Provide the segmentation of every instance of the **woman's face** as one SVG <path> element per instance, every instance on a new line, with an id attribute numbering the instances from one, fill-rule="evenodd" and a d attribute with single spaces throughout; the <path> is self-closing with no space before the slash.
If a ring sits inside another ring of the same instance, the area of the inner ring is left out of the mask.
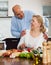
<path id="1" fill-rule="evenodd" d="M 31 29 L 35 29 L 40 28 L 40 24 L 41 25 L 38 21 L 36 17 L 33 17 L 31 21 Z"/>

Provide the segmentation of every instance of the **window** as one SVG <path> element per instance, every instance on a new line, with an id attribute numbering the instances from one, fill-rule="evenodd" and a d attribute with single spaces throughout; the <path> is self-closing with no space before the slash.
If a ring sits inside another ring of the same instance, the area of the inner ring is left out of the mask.
<path id="1" fill-rule="evenodd" d="M 0 17 L 3 16 L 3 17 L 8 15 L 8 0 L 0 0 Z"/>
<path id="2" fill-rule="evenodd" d="M 46 16 L 51 16 L 51 6 L 43 6 L 43 15 Z"/>

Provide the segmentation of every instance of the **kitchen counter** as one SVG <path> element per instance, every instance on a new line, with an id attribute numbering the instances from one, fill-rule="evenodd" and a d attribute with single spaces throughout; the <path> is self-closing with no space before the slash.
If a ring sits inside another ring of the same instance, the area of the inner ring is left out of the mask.
<path id="1" fill-rule="evenodd" d="M 16 58 L 12 59 L 7 57 L 8 58 L 0 58 L 0 65 L 48 65 L 46 64 L 41 64 L 43 63 L 35 64 L 35 61 L 31 59 L 20 58 Z M 49 65 L 50 65 L 50 64 L 49 63 Z"/>

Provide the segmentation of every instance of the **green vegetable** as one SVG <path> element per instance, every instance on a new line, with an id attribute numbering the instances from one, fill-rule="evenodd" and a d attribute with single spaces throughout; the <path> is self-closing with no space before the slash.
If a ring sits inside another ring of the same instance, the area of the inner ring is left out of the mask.
<path id="1" fill-rule="evenodd" d="M 40 52 L 40 54 L 43 54 L 43 52 Z"/>
<path id="2" fill-rule="evenodd" d="M 31 52 L 27 53 L 22 53 L 18 56 L 22 58 L 28 58 L 26 59 L 32 58 L 33 59 L 34 58 L 34 54 Z"/>
<path id="3" fill-rule="evenodd" d="M 21 53 L 19 56 L 19 57 L 24 58 L 25 58 L 27 53 Z"/>
<path id="4" fill-rule="evenodd" d="M 34 59 L 35 58 L 33 52 L 29 52 L 32 59 Z"/>
<path id="5" fill-rule="evenodd" d="M 28 60 L 30 58 L 31 58 L 30 54 L 28 52 L 26 56 Z"/>
<path id="6" fill-rule="evenodd" d="M 36 50 L 31 51 L 35 54 L 38 54 L 38 51 Z"/>

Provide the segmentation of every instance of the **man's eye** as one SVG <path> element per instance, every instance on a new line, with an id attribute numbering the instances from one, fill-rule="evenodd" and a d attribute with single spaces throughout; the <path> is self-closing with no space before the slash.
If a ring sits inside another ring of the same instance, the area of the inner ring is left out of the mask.
<path id="1" fill-rule="evenodd" d="M 34 22 L 34 20 L 31 21 Z"/>
<path id="2" fill-rule="evenodd" d="M 16 15 L 21 15 L 19 14 L 18 14 Z"/>

